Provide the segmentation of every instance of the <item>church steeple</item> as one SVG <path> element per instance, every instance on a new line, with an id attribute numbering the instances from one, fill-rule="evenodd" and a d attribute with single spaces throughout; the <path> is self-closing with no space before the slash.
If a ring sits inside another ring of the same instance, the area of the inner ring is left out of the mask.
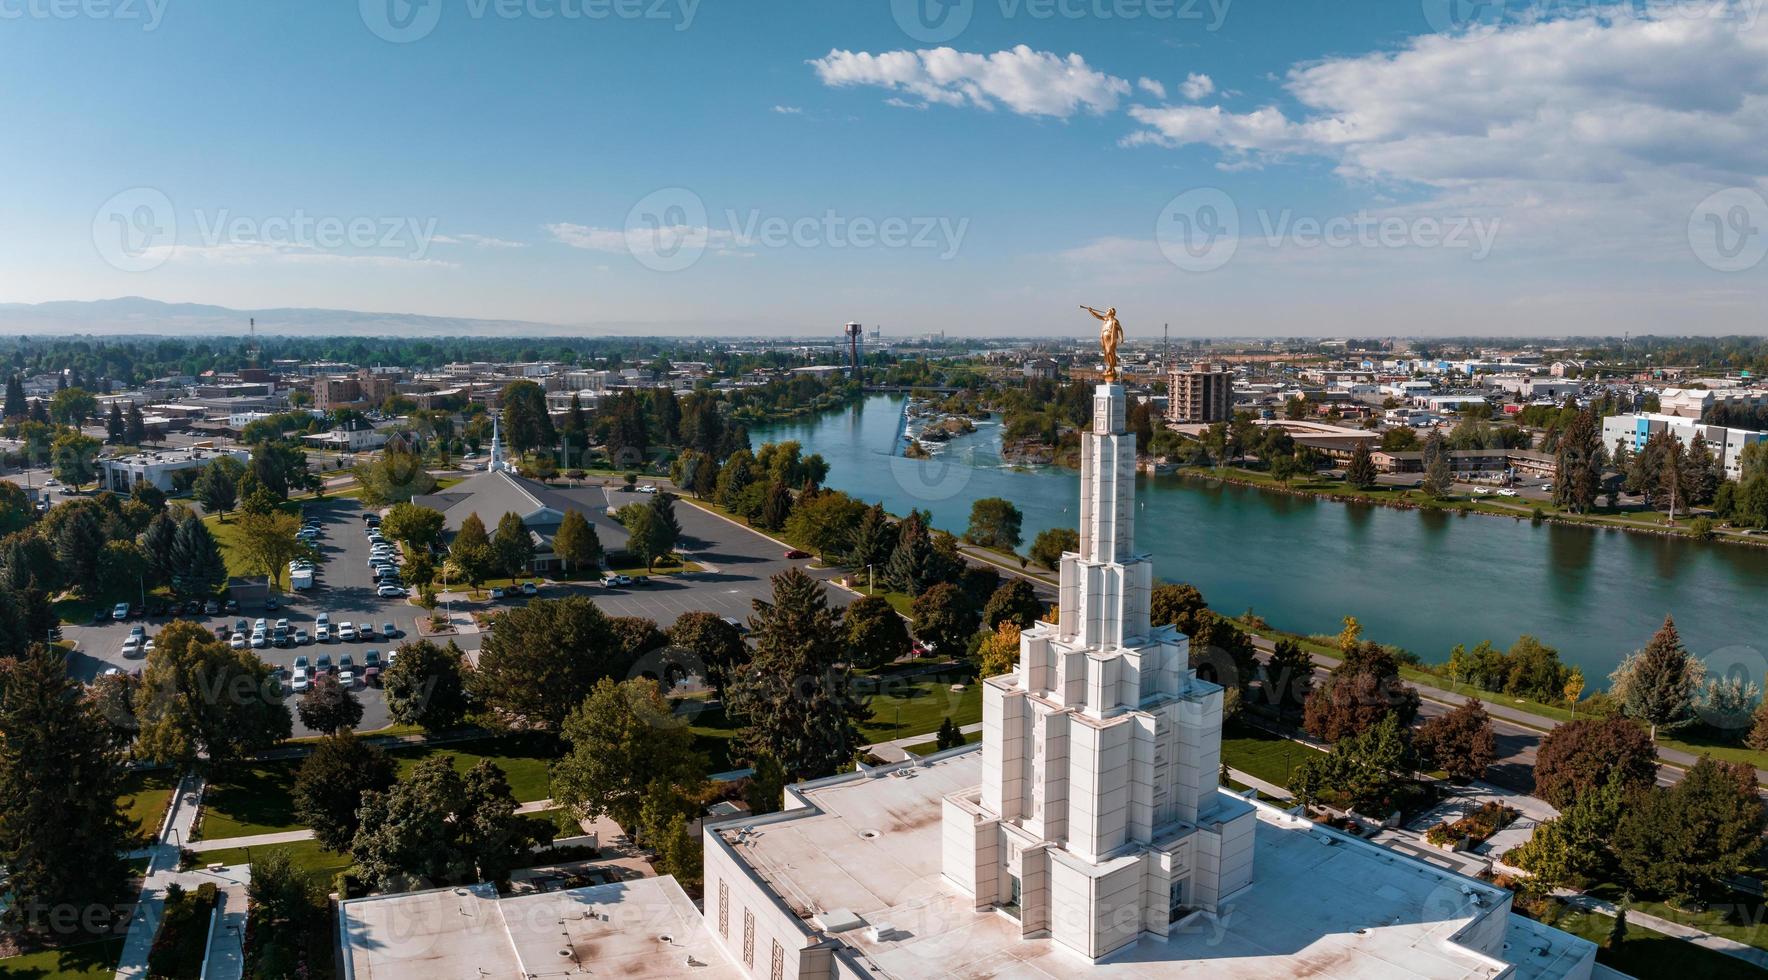
<path id="1" fill-rule="evenodd" d="M 493 432 L 490 450 L 490 458 L 486 467 L 487 472 L 503 471 L 508 472 L 513 472 L 515 467 L 504 459 L 499 428 L 499 418 L 494 416 Z"/>

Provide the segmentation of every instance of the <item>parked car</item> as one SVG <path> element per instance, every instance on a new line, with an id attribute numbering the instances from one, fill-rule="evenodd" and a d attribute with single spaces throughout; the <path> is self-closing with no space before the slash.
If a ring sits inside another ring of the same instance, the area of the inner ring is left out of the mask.
<path id="1" fill-rule="evenodd" d="M 286 618 L 279 618 L 275 624 L 274 631 L 277 633 L 286 633 L 290 631 L 292 627 L 290 621 Z"/>
<path id="2" fill-rule="evenodd" d="M 332 657 L 328 654 L 322 654 L 318 658 L 315 664 L 315 669 L 316 673 L 332 673 L 334 669 Z"/>
<path id="3" fill-rule="evenodd" d="M 539 588 L 537 583 L 531 582 L 525 582 L 520 587 L 521 593 L 525 596 L 534 596 L 538 594 Z"/>
<path id="4" fill-rule="evenodd" d="M 281 603 L 274 595 L 265 600 L 264 608 L 269 611 L 275 611 L 281 609 Z"/>
<path id="5" fill-rule="evenodd" d="M 232 630 L 235 634 L 244 634 L 249 632 L 250 627 L 246 619 L 240 618 L 235 621 Z"/>
<path id="6" fill-rule="evenodd" d="M 299 693 L 306 691 L 310 686 L 310 682 L 309 675 L 304 668 L 298 667 L 294 671 L 291 683 L 291 688 L 294 692 Z"/>
<path id="7" fill-rule="evenodd" d="M 1493 492 L 1491 488 L 1485 487 L 1473 487 L 1473 493 L 1477 495 L 1487 495 Z"/>
<path id="8" fill-rule="evenodd" d="M 216 600 L 210 599 L 204 605 L 203 610 L 205 614 L 210 616 L 217 615 L 222 611 L 220 605 Z"/>
<path id="9" fill-rule="evenodd" d="M 500 600 L 505 598 L 505 590 L 500 587 L 495 587 L 490 590 L 489 594 L 490 600 Z"/>
<path id="10" fill-rule="evenodd" d="M 113 620 L 120 621 L 127 619 L 129 615 L 129 604 L 125 602 L 118 603 L 113 607 L 111 615 Z"/>
<path id="11" fill-rule="evenodd" d="M 318 626 L 330 625 L 330 617 L 328 612 L 319 612 L 315 618 L 315 624 Z"/>
<path id="12" fill-rule="evenodd" d="M 141 617 L 145 615 L 145 606 L 139 603 L 130 604 L 129 611 L 131 617 Z"/>
<path id="13" fill-rule="evenodd" d="M 633 580 L 628 576 L 621 574 L 615 574 L 604 578 L 604 585 L 608 587 L 613 587 L 630 586 Z"/>
<path id="14" fill-rule="evenodd" d="M 143 656 L 145 652 L 141 640 L 133 636 L 126 638 L 121 648 L 121 655 L 125 658 L 131 659 Z"/>
<path id="15" fill-rule="evenodd" d="M 296 656 L 294 663 L 294 667 L 298 670 L 306 670 L 310 667 L 310 662 L 308 657 L 304 655 Z"/>
<path id="16" fill-rule="evenodd" d="M 784 558 L 792 560 L 806 559 L 812 557 L 809 553 L 799 549 L 790 549 L 784 553 Z"/>
<path id="17" fill-rule="evenodd" d="M 384 598 L 401 597 L 406 596 L 406 590 L 401 586 L 388 584 L 384 584 L 377 589 L 377 595 Z"/>
<path id="18" fill-rule="evenodd" d="M 1498 490 L 1498 495 L 1505 497 L 1518 497 L 1518 491 L 1509 487 Z"/>
<path id="19" fill-rule="evenodd" d="M 231 649 L 236 650 L 245 649 L 247 646 L 247 634 L 240 632 L 233 632 L 228 642 Z"/>
<path id="20" fill-rule="evenodd" d="M 249 642 L 249 646 L 254 649 L 258 649 L 266 647 L 268 643 L 268 638 L 265 632 L 259 630 L 252 633 Z"/>
<path id="21" fill-rule="evenodd" d="M 295 629 L 293 636 L 294 644 L 298 646 L 307 645 L 313 642 L 312 637 L 306 629 Z"/>
<path id="22" fill-rule="evenodd" d="M 236 614 L 239 609 L 239 604 L 236 600 L 228 599 L 224 604 L 223 609 L 224 613 L 229 615 Z"/>
<path id="23" fill-rule="evenodd" d="M 388 639 L 395 639 L 403 636 L 403 631 L 397 628 L 396 623 L 388 622 L 383 624 L 381 630 L 382 636 Z"/>
<path id="24" fill-rule="evenodd" d="M 364 623 L 357 625 L 357 639 L 363 641 L 370 641 L 375 638 L 373 623 Z"/>
<path id="25" fill-rule="evenodd" d="M 259 617 L 254 622 L 252 628 L 254 632 L 267 632 L 269 628 L 267 618 Z"/>
<path id="26" fill-rule="evenodd" d="M 347 621 L 339 624 L 337 630 L 337 635 L 339 640 L 349 642 L 357 639 L 357 632 L 353 623 Z"/>
<path id="27" fill-rule="evenodd" d="M 356 669 L 351 657 L 346 654 L 339 658 L 337 670 L 334 672 L 340 683 L 345 687 L 353 687 L 357 678 Z"/>
<path id="28" fill-rule="evenodd" d="M 329 624 L 321 622 L 316 624 L 315 629 L 315 642 L 324 643 L 330 642 L 333 638 L 332 630 Z"/>

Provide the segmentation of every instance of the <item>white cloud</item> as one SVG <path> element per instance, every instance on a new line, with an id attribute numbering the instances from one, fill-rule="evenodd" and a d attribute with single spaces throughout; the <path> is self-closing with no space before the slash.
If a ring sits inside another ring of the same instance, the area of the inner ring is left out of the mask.
<path id="1" fill-rule="evenodd" d="M 1196 73 L 1189 73 L 1186 80 L 1180 86 L 1180 91 L 1187 100 L 1196 101 L 1204 98 L 1215 92 L 1215 85 L 1211 77 L 1206 74 Z"/>
<path id="2" fill-rule="evenodd" d="M 1139 89 L 1162 101 L 1167 99 L 1167 90 L 1162 82 L 1146 77 L 1138 77 L 1136 84 Z"/>
<path id="3" fill-rule="evenodd" d="M 407 268 L 458 268 L 458 263 L 424 257 L 421 246 L 408 254 L 347 253 L 327 250 L 304 244 L 235 241 L 198 245 L 162 245 L 145 249 L 144 258 L 156 265 L 167 262 L 199 262 L 216 265 L 237 266 L 276 264 L 288 265 L 340 266 L 349 265 L 394 269 Z"/>
<path id="4" fill-rule="evenodd" d="M 827 87 L 873 86 L 914 97 L 923 105 L 972 106 L 989 110 L 1002 107 L 1021 115 L 1067 118 L 1082 109 L 1095 115 L 1115 110 L 1132 89 L 1128 81 L 1090 68 L 1079 54 L 1062 56 L 1021 45 L 991 54 L 967 53 L 944 47 L 914 51 L 899 50 L 877 53 L 832 50 L 827 56 L 809 62 Z"/>
<path id="5" fill-rule="evenodd" d="M 801 115 L 803 111 L 802 107 L 777 104 L 771 107 L 771 111 L 778 114 L 789 115 Z"/>
<path id="6" fill-rule="evenodd" d="M 433 244 L 473 245 L 477 247 L 503 249 L 528 247 L 526 243 L 472 233 L 462 233 L 455 235 L 437 235 L 431 239 Z"/>
<path id="7" fill-rule="evenodd" d="M 554 223 L 543 226 L 555 241 L 579 249 L 610 252 L 623 252 L 627 250 L 626 233 L 620 229 L 609 229 L 570 223 Z"/>
<path id="8" fill-rule="evenodd" d="M 747 244 L 729 229 L 684 225 L 630 230 L 606 228 L 569 223 L 553 223 L 545 226 L 546 231 L 559 243 L 575 248 L 593 251 L 631 254 L 637 256 L 655 253 L 665 246 L 672 251 L 687 249 L 703 252 L 710 247 L 715 255 L 746 254 L 738 251 Z"/>

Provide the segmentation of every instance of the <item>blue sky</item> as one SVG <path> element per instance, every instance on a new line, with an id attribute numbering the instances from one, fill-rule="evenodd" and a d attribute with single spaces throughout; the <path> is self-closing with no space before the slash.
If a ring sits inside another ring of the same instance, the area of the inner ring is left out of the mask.
<path id="1" fill-rule="evenodd" d="M 1506 18 L 1466 29 L 1447 0 L 1384 3 L 1301 0 L 926 0 L 746 3 L 684 0 L 364 0 L 358 3 L 0 0 L 0 302 L 139 296 L 245 307 L 309 306 L 535 320 L 621 331 L 817 334 L 853 318 L 893 333 L 1090 334 L 1093 322 L 1074 306 L 1117 304 L 1132 335 L 1239 335 L 1762 331 L 1768 36 L 1753 5 L 1604 8 L 1499 4 Z"/>

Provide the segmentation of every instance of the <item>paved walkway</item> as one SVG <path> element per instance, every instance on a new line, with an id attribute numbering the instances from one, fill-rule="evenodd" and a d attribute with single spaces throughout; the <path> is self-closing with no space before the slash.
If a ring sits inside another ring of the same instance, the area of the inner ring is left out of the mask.
<path id="1" fill-rule="evenodd" d="M 190 850 L 199 853 L 249 847 L 269 846 L 301 842 L 312 839 L 315 834 L 309 828 L 288 831 L 192 842 L 183 845 Z M 518 805 L 517 814 L 529 814 L 554 808 L 555 804 L 550 798 Z M 176 865 L 176 853 L 172 861 Z"/>
<path id="2" fill-rule="evenodd" d="M 179 846 L 187 840 L 196 816 L 204 785 L 201 777 L 192 774 L 184 776 L 176 790 L 173 806 L 164 823 L 155 844 L 146 850 L 149 862 L 115 975 L 115 980 L 145 980 L 147 973 L 147 959 L 163 913 L 166 886 L 178 880 Z"/>
<path id="3" fill-rule="evenodd" d="M 1629 924 L 1636 924 L 1742 960 L 1763 969 L 1768 969 L 1768 951 L 1709 933 L 1646 913 L 1636 908 L 1629 908 L 1627 916 Z M 1614 917 L 1617 910 L 1614 904 L 1599 898 L 1559 888 L 1553 893 L 1572 907 Z"/>

